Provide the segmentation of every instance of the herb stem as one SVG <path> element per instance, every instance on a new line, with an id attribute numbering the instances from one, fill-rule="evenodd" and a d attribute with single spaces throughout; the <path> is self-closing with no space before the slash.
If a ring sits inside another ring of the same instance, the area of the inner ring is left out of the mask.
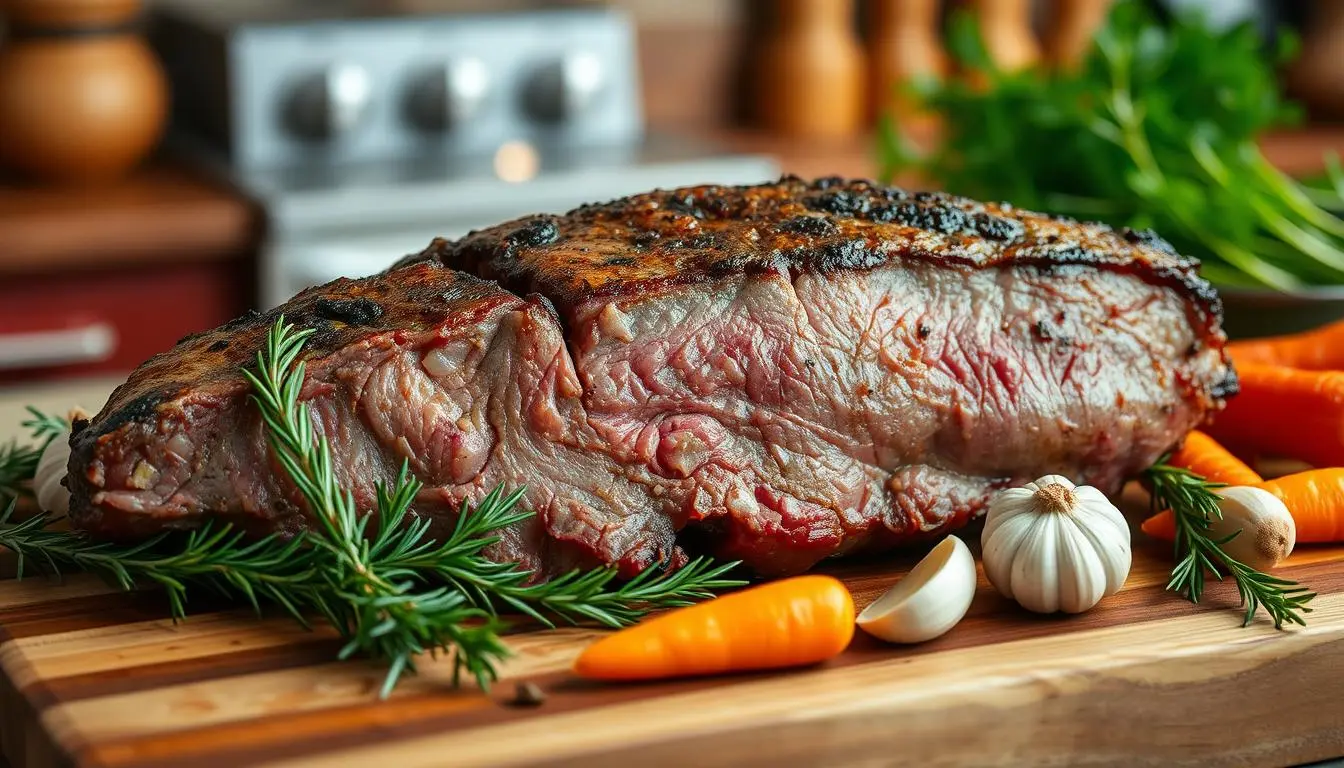
<path id="1" fill-rule="evenodd" d="M 1305 626 L 1304 614 L 1312 611 L 1308 604 L 1316 595 L 1296 582 L 1262 573 L 1229 556 L 1220 546 L 1227 540 L 1215 540 L 1209 532 L 1212 521 L 1221 517 L 1216 490 L 1222 486 L 1184 469 L 1168 465 L 1165 458 L 1144 473 L 1150 486 L 1153 511 L 1168 507 L 1174 515 L 1176 527 L 1175 550 L 1177 561 L 1167 588 L 1185 596 L 1193 603 L 1198 603 L 1203 595 L 1206 572 L 1220 580 L 1224 577 L 1221 568 L 1231 575 L 1237 585 L 1245 612 L 1243 625 L 1249 625 L 1260 608 L 1264 608 L 1277 629 L 1288 623 Z"/>

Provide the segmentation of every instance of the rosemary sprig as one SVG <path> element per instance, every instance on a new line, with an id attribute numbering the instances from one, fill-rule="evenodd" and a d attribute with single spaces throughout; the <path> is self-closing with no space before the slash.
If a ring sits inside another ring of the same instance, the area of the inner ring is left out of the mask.
<path id="1" fill-rule="evenodd" d="M 64 417 L 52 414 L 47 414 L 32 406 L 26 406 L 26 410 L 30 414 L 30 418 L 22 422 L 22 426 L 30 430 L 34 440 L 39 441 L 38 451 L 44 450 L 49 444 L 66 430 L 70 428 L 70 422 Z"/>
<path id="2" fill-rule="evenodd" d="M 30 482 L 34 475 L 43 450 L 34 446 L 21 445 L 14 439 L 5 444 L 0 444 L 0 504 L 31 494 Z"/>
<path id="3" fill-rule="evenodd" d="M 452 658 L 455 682 L 463 670 L 473 675 L 484 689 L 495 676 L 495 664 L 508 653 L 499 637 L 497 624 L 487 612 L 471 605 L 464 594 L 447 586 L 426 588 L 405 577 L 404 571 L 383 569 L 372 555 L 374 544 L 365 535 L 370 515 L 360 514 L 349 490 L 339 486 L 329 442 L 314 432 L 308 406 L 298 398 L 307 373 L 299 353 L 312 330 L 296 330 L 281 318 L 272 328 L 265 348 L 258 352 L 257 371 L 243 371 L 253 389 L 252 399 L 260 408 L 272 450 L 319 523 L 323 534 L 310 537 L 314 545 L 328 555 L 324 575 L 337 600 L 330 603 L 330 618 L 348 641 L 339 656 L 344 659 L 360 651 L 388 661 L 389 667 L 382 694 L 390 692 L 403 672 L 415 670 L 415 657 L 426 652 L 448 652 Z M 403 518 L 418 485 L 404 468 L 392 489 L 378 488 L 378 518 Z M 394 502 L 401 504 L 401 511 L 383 506 Z"/>
<path id="4" fill-rule="evenodd" d="M 35 473 L 42 454 L 51 441 L 69 426 L 66 420 L 57 416 L 46 414 L 29 405 L 27 409 L 31 417 L 21 425 L 30 430 L 37 445 L 21 445 L 15 439 L 0 447 L 0 505 L 31 493 L 30 483 Z"/>
<path id="5" fill-rule="evenodd" d="M 27 563 L 33 562 L 39 571 L 59 575 L 63 566 L 94 573 L 128 592 L 148 582 L 165 590 L 174 620 L 185 618 L 189 587 L 203 587 L 233 599 L 245 601 L 260 613 L 262 602 L 274 603 L 306 627 L 305 610 L 323 610 L 324 594 L 312 588 L 316 565 L 312 552 L 300 536 L 286 542 L 274 536 L 251 542 L 229 526 L 208 525 L 187 533 L 164 533 L 139 543 L 128 545 L 94 541 L 80 533 L 48 528 L 55 521 L 48 515 L 37 515 L 18 522 L 10 522 L 16 505 L 12 501 L 0 518 L 0 544 L 17 553 L 19 579 L 25 575 Z"/>
<path id="6" fill-rule="evenodd" d="M 393 486 L 377 486 L 376 530 L 368 537 L 369 515 L 358 514 L 351 494 L 338 484 L 328 443 L 314 434 L 307 406 L 298 399 L 306 371 L 299 353 L 311 330 L 297 331 L 280 318 L 272 328 L 266 347 L 258 355 L 257 372 L 245 371 L 268 429 L 273 451 L 326 533 L 314 540 L 340 564 L 328 574 L 346 605 L 330 618 L 349 638 L 342 656 L 362 651 L 391 661 L 384 692 L 390 690 L 403 670 L 414 670 L 414 656 L 427 651 L 453 651 L 454 677 L 466 670 L 485 688 L 495 676 L 495 662 L 506 653 L 494 618 L 499 607 L 509 607 L 551 626 L 551 616 L 572 623 L 588 618 L 611 626 L 627 625 L 654 608 L 684 605 L 712 596 L 712 591 L 745 583 L 723 577 L 736 563 L 714 566 L 699 560 L 671 574 L 647 572 L 614 589 L 609 588 L 618 573 L 611 568 L 572 572 L 549 582 L 526 586 L 531 574 L 514 563 L 497 563 L 483 556 L 484 549 L 499 540 L 495 533 L 532 515 L 515 510 L 524 490 L 506 495 L 497 487 L 474 506 L 464 507 L 450 535 L 440 543 L 428 537 L 429 521 L 423 518 L 408 519 L 410 507 L 421 487 L 404 462 Z"/>
<path id="7" fill-rule="evenodd" d="M 515 563 L 495 563 L 482 552 L 498 540 L 498 531 L 532 515 L 517 508 L 523 490 L 507 494 L 498 487 L 475 504 L 464 504 L 453 530 L 441 542 L 429 537 L 429 521 L 409 514 L 421 485 L 404 464 L 392 485 L 378 484 L 375 510 L 358 510 L 350 490 L 341 487 L 329 443 L 315 432 L 308 406 L 298 399 L 306 374 L 301 350 L 311 331 L 296 330 L 281 318 L 272 328 L 254 371 L 246 371 L 275 456 L 317 521 L 317 529 L 287 540 L 274 536 L 252 542 L 228 526 L 209 524 L 194 532 L 162 534 L 139 544 L 96 542 L 77 532 L 51 530 L 48 515 L 13 521 L 14 503 L 0 517 L 0 544 L 18 553 L 21 574 L 28 563 L 55 574 L 65 567 L 94 572 L 126 590 L 150 583 L 166 590 L 174 618 L 184 617 L 188 596 L 203 588 L 252 604 L 275 603 L 300 622 L 316 611 L 345 636 L 341 659 L 359 653 L 385 660 L 390 667 L 381 693 L 386 696 L 421 653 L 449 652 L 456 680 L 465 671 L 485 687 L 496 677 L 496 664 L 506 653 L 496 611 L 515 610 L 543 622 L 590 620 L 613 626 L 630 623 L 651 609 L 685 604 L 712 596 L 712 591 L 745 583 L 723 577 L 736 563 L 715 566 L 700 559 L 671 574 L 651 570 L 624 584 L 614 585 L 615 569 L 580 570 L 542 584 L 527 584 L 532 574 Z M 28 423 L 40 445 L 21 448 L 33 454 L 32 463 L 14 470 L 15 488 L 29 481 L 43 447 L 66 426 L 63 420 L 36 412 Z"/>
<path id="8" fill-rule="evenodd" d="M 556 619 L 574 624 L 588 619 L 614 628 L 631 624 L 651 610 L 688 605 L 713 596 L 714 590 L 744 585 L 745 581 L 725 578 L 737 563 L 716 564 L 699 557 L 671 574 L 648 568 L 632 580 L 611 588 L 618 574 L 615 567 L 571 572 L 542 583 L 527 585 L 531 573 L 515 563 L 498 563 L 485 558 L 481 551 L 498 540 L 492 533 L 529 516 L 510 512 L 523 493 L 518 491 L 505 497 L 499 487 L 483 498 L 474 515 L 460 515 L 453 533 L 446 545 L 427 544 L 418 528 L 428 525 L 423 519 L 409 526 L 401 526 L 398 517 L 405 514 L 406 506 L 392 506 L 395 515 L 382 521 L 395 532 L 389 536 L 381 531 L 373 553 L 381 566 L 417 578 L 433 577 L 457 588 L 476 605 L 493 613 L 502 608 L 515 610 L 551 627 Z"/>
<path id="9" fill-rule="evenodd" d="M 1216 490 L 1225 485 L 1211 482 L 1188 470 L 1168 465 L 1165 457 L 1144 473 L 1151 487 L 1151 502 L 1153 509 L 1170 508 L 1176 523 L 1175 552 L 1178 560 L 1167 588 L 1184 595 L 1192 602 L 1198 603 L 1203 593 L 1206 572 L 1221 580 L 1220 566 L 1226 569 L 1237 585 L 1245 612 L 1243 625 L 1249 625 L 1262 606 L 1278 629 L 1286 622 L 1305 626 L 1304 614 L 1313 610 L 1307 605 L 1316 595 L 1299 583 L 1260 572 L 1232 558 L 1221 547 L 1236 535 L 1216 540 L 1209 533 L 1212 521 L 1221 518 Z"/>

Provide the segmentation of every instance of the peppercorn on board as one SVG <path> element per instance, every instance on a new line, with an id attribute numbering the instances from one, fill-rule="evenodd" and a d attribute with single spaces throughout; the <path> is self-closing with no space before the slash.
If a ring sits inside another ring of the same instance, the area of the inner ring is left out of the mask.
<path id="1" fill-rule="evenodd" d="M 1320 591 L 1306 629 L 1276 631 L 1263 620 L 1243 630 L 1232 584 L 1212 584 L 1203 606 L 1193 606 L 1163 591 L 1170 564 L 1163 546 L 1138 539 L 1133 572 L 1124 590 L 1081 617 L 1040 617 L 1026 614 L 982 582 L 969 616 L 945 637 L 918 647 L 888 647 L 860 633 L 846 654 L 822 666 L 794 671 L 626 686 L 582 682 L 568 673 L 568 665 L 600 629 L 522 630 L 508 638 L 515 653 L 492 692 L 450 688 L 448 663 L 428 660 L 384 702 L 376 700 L 383 672 L 375 663 L 333 661 L 339 642 L 328 629 L 305 632 L 283 616 L 261 620 L 228 606 L 196 605 L 190 620 L 174 627 L 158 594 L 122 594 L 89 576 L 0 582 L 0 745 L 13 766 L 148 766 L 333 765 L 682 764 L 910 762 L 929 764 L 1097 763 L 1123 765 L 1188 761 L 1280 765 L 1344 755 L 1344 685 L 1344 548 L 1303 548 L 1284 571 Z M 909 558 L 832 567 L 850 586 L 860 608 L 878 596 L 914 561 Z M 532 682 L 545 696 L 539 705 L 513 703 L 518 682 Z M 1131 488 L 1129 505 L 1141 504 L 1141 491 Z"/>

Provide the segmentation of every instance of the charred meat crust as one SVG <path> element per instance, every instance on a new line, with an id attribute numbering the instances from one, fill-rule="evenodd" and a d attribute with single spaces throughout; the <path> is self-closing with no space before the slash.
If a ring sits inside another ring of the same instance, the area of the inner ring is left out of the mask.
<path id="1" fill-rule="evenodd" d="M 519 293 L 539 291 L 563 306 L 602 296 L 643 293 L 750 271 L 829 271 L 873 268 L 885 264 L 920 261 L 960 268 L 1032 267 L 1044 270 L 1085 267 L 1132 274 L 1152 284 L 1168 287 L 1187 297 L 1192 322 L 1210 342 L 1221 347 L 1221 302 L 1209 283 L 1197 275 L 1198 261 L 1182 256 L 1155 234 L 1020 210 L 1007 203 L 983 203 L 939 192 L 911 192 L 862 180 L 823 178 L 810 183 L 789 175 L 774 183 L 746 186 L 703 186 L 659 191 L 577 208 L 562 217 L 535 215 L 472 233 L 456 242 L 441 240 L 402 262 L 433 261 L 498 280 Z"/>

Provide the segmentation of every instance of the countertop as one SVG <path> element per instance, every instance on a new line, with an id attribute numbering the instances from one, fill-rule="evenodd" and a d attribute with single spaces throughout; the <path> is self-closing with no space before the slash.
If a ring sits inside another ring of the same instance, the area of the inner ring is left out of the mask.
<path id="1" fill-rule="evenodd" d="M 245 258 L 252 254 L 261 234 L 261 214 L 241 195 L 172 160 L 159 159 L 119 181 L 100 186 L 78 187 L 52 187 L 0 177 L 0 276 L 54 270 L 108 268 L 156 263 Z"/>

